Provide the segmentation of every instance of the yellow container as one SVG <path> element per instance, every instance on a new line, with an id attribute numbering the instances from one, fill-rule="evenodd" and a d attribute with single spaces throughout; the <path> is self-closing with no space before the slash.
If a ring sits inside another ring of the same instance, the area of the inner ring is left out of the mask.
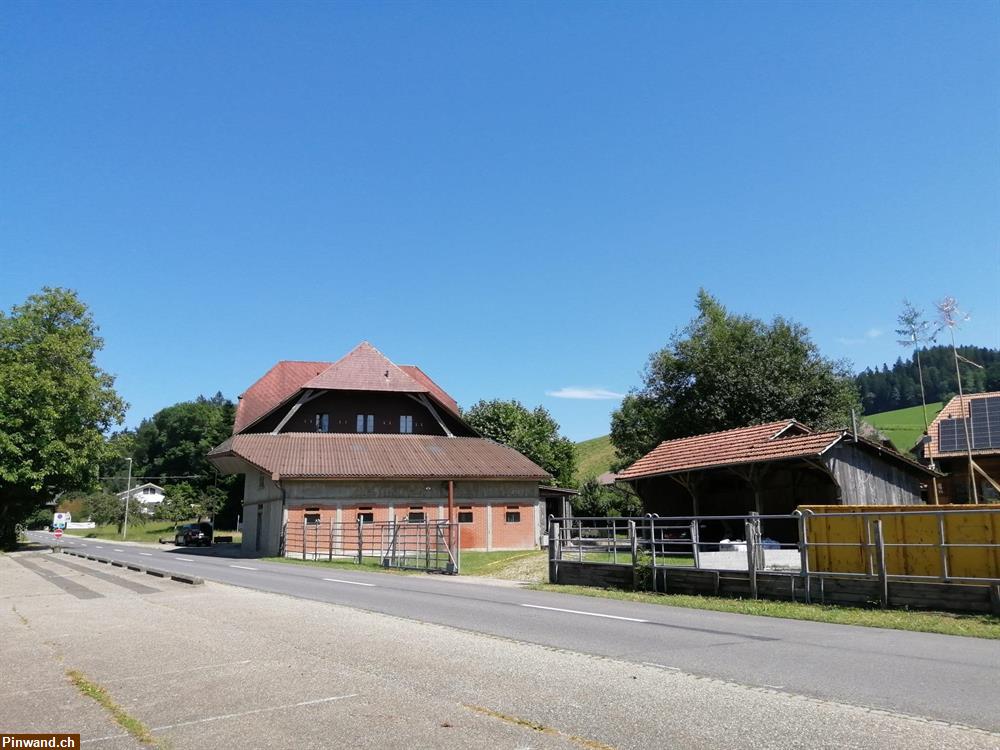
<path id="1" fill-rule="evenodd" d="M 799 506 L 805 515 L 807 540 L 810 544 L 809 553 L 810 570 L 817 572 L 878 573 L 878 563 L 874 545 L 874 520 L 882 520 L 886 567 L 888 575 L 904 575 L 942 577 L 946 565 L 948 578 L 1000 578 L 1000 548 L 977 546 L 940 548 L 942 538 L 950 545 L 1000 544 L 1000 504 L 984 505 L 893 506 L 815 505 Z M 810 515 L 829 513 L 846 514 L 834 516 Z M 939 515 L 926 514 L 938 510 L 945 512 Z"/>

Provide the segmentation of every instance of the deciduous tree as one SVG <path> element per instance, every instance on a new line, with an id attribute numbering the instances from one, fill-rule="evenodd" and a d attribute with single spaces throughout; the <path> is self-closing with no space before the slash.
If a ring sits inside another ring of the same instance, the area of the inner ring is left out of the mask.
<path id="1" fill-rule="evenodd" d="M 98 465 L 110 455 L 104 432 L 124 419 L 125 404 L 114 390 L 114 378 L 96 365 L 95 355 L 104 345 L 88 308 L 72 290 L 47 287 L 7 313 L 0 312 L 0 548 L 10 548 L 16 543 L 15 526 L 62 491 L 92 488 Z"/>
<path id="2" fill-rule="evenodd" d="M 559 426 L 545 408 L 539 406 L 531 411 L 516 400 L 481 400 L 463 414 L 470 425 L 484 436 L 518 450 L 552 475 L 557 483 L 564 486 L 572 483 L 576 465 L 575 446 L 568 438 L 559 435 Z"/>
<path id="3" fill-rule="evenodd" d="M 817 428 L 834 428 L 849 425 L 851 407 L 859 407 L 859 398 L 847 364 L 822 358 L 805 327 L 779 316 L 769 323 L 748 316 L 729 313 L 716 299 L 701 289 L 696 304 L 698 314 L 685 329 L 674 335 L 666 347 L 650 355 L 642 387 L 629 394 L 612 417 L 611 439 L 616 448 L 619 468 L 633 462 L 663 440 L 792 418 Z"/>

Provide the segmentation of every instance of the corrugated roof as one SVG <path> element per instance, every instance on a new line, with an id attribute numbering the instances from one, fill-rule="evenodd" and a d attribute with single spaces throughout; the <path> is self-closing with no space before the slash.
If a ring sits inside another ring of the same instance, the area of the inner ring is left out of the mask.
<path id="1" fill-rule="evenodd" d="M 1000 391 L 993 391 L 973 394 L 965 394 L 961 400 L 958 396 L 953 397 L 930 423 L 928 429 L 929 440 L 927 455 L 931 457 L 944 457 L 965 455 L 969 453 L 965 450 L 943 452 L 939 450 L 939 422 L 944 419 L 969 417 L 971 408 L 971 402 L 976 399 L 992 397 L 1000 397 Z M 972 449 L 972 455 L 996 454 L 1000 451 L 993 449 Z"/>
<path id="2" fill-rule="evenodd" d="M 330 362 L 278 361 L 269 371 L 246 390 L 241 396 L 237 406 L 233 429 L 234 433 L 238 432 L 251 424 L 298 391 L 304 383 L 329 367 Z"/>
<path id="3" fill-rule="evenodd" d="M 236 456 L 268 473 L 290 478 L 340 479 L 504 479 L 539 480 L 548 478 L 549 474 L 526 457 L 509 447 L 481 438 L 384 434 L 300 433 L 242 434 L 233 436 L 209 453 L 209 459 L 225 470 L 225 459 Z"/>
<path id="4" fill-rule="evenodd" d="M 816 433 L 809 432 L 801 425 L 793 420 L 783 421 L 665 441 L 619 474 L 617 479 L 625 480 L 714 467 L 783 459 L 818 456 L 842 437 L 844 433 L 840 431 Z"/>

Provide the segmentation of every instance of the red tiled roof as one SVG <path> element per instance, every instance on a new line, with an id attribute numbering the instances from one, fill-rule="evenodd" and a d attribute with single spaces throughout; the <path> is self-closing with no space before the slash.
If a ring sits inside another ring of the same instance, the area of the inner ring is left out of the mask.
<path id="1" fill-rule="evenodd" d="M 371 390 L 395 392 L 426 393 L 456 417 L 461 418 L 458 403 L 418 367 L 411 365 L 397 366 L 368 342 L 363 342 L 337 362 L 280 361 L 240 396 L 232 433 L 237 434 L 304 388 L 339 390 Z"/>
<path id="2" fill-rule="evenodd" d="M 284 433 L 279 435 L 263 434 L 234 435 L 209 453 L 209 458 L 221 471 L 238 472 L 229 459 L 239 458 L 264 471 L 285 478 L 348 479 L 473 479 L 540 480 L 549 478 L 549 474 L 520 453 L 508 447 L 483 438 L 425 436 L 419 435 L 327 433 Z"/>
<path id="3" fill-rule="evenodd" d="M 941 420 L 954 418 L 969 417 L 971 408 L 971 402 L 976 399 L 1000 396 L 1000 391 L 965 394 L 961 401 L 957 395 L 951 399 L 931 422 L 928 427 L 928 434 L 930 438 L 927 453 L 928 457 L 967 455 L 967 451 L 963 449 L 956 452 L 943 452 L 939 450 L 939 430 L 938 426 Z M 972 449 L 972 455 L 998 454 L 998 449 Z"/>
<path id="4" fill-rule="evenodd" d="M 842 431 L 814 433 L 793 420 L 783 421 L 665 441 L 620 473 L 617 478 L 623 480 L 669 474 L 685 471 L 765 461 L 818 456 L 844 436 Z M 789 436 L 778 436 L 786 432 Z"/>
<path id="5" fill-rule="evenodd" d="M 314 377 L 328 367 L 330 362 L 280 361 L 241 395 L 237 406 L 233 429 L 234 434 L 251 424 L 298 391 L 303 383 Z"/>
<path id="6" fill-rule="evenodd" d="M 418 383 L 413 378 L 392 362 L 368 342 L 363 342 L 345 356 L 305 383 L 301 387 L 311 389 L 322 389 L 427 393 L 430 389 Z"/>

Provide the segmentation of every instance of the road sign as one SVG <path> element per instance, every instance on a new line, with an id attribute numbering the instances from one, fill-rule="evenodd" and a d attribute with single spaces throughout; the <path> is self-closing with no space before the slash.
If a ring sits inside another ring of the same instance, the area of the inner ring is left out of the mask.
<path id="1" fill-rule="evenodd" d="M 63 530 L 60 528 L 56 528 L 54 533 L 56 540 L 60 540 L 63 535 Z"/>

